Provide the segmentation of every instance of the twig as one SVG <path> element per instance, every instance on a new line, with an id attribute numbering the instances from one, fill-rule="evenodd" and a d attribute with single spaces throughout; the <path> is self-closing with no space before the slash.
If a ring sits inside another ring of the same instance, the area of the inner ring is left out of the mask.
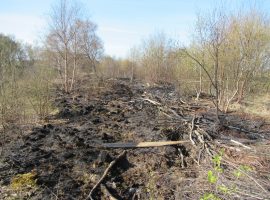
<path id="1" fill-rule="evenodd" d="M 105 185 L 101 184 L 101 189 L 110 200 L 117 200 L 119 199 L 115 198 L 107 188 Z"/>
<path id="2" fill-rule="evenodd" d="M 265 198 L 253 195 L 254 194 L 249 194 L 248 191 L 241 191 L 237 190 L 236 193 L 250 197 L 257 199 L 264 200 Z"/>
<path id="3" fill-rule="evenodd" d="M 56 199 L 57 200 L 59 199 L 57 195 L 57 194 L 54 193 L 50 188 L 45 185 L 43 185 L 46 189 L 50 191 L 51 193 Z M 38 194 L 42 193 L 42 191 L 39 193 Z M 37 194 L 37 196 L 38 196 L 38 195 Z"/>
<path id="4" fill-rule="evenodd" d="M 198 159 L 197 163 L 198 163 L 199 166 L 200 164 L 201 155 L 204 150 L 204 146 L 203 144 L 202 149 L 199 150 Z"/>
<path id="5" fill-rule="evenodd" d="M 239 142 L 232 139 L 230 141 L 245 148 L 247 149 L 251 149 L 251 147 L 249 147 Z"/>
<path id="6" fill-rule="evenodd" d="M 203 133 L 207 138 L 207 139 L 211 141 L 212 139 L 212 137 L 203 129 L 199 127 L 201 126 L 197 125 L 196 126 L 197 130 Z"/>
<path id="7" fill-rule="evenodd" d="M 257 186 L 261 188 L 264 192 L 269 193 L 265 188 L 256 181 L 256 179 L 251 176 L 236 166 L 235 167 L 235 163 L 234 165 L 233 163 L 229 161 L 224 159 L 225 163 L 226 162 L 238 170 L 242 172 L 241 173 L 245 174 L 245 175 L 257 184 Z"/>
<path id="8" fill-rule="evenodd" d="M 162 105 L 158 102 L 151 100 L 147 98 L 142 99 L 145 101 L 147 101 L 153 104 L 154 105 L 160 105 L 158 106 Z"/>
<path id="9" fill-rule="evenodd" d="M 203 135 L 202 135 L 196 130 L 194 130 L 194 132 L 197 136 L 199 141 L 200 141 L 200 143 L 204 144 L 205 143 L 203 139 Z"/>
<path id="10" fill-rule="evenodd" d="M 208 148 L 208 144 L 206 143 L 205 142 L 204 147 L 206 150 L 209 156 L 212 157 L 213 156 L 209 149 Z"/>
<path id="11" fill-rule="evenodd" d="M 178 149 L 181 159 L 181 168 L 183 169 L 185 167 L 184 164 L 184 157 L 181 149 L 179 147 Z"/>
<path id="12" fill-rule="evenodd" d="M 195 146 L 195 143 L 192 138 L 192 135 L 194 128 L 195 115 L 194 115 L 192 120 L 190 134 L 189 132 L 189 137 L 192 144 L 193 145 Z"/>
<path id="13" fill-rule="evenodd" d="M 243 128 L 232 126 L 227 126 L 225 125 L 223 126 L 229 129 L 232 129 L 242 132 L 249 134 L 251 134 L 255 135 L 260 138 L 263 138 L 264 140 L 264 136 L 259 134 L 258 132 L 255 132 L 247 130 Z"/>
<path id="14" fill-rule="evenodd" d="M 180 98 L 179 101 L 183 104 L 188 104 Z"/>
<path id="15" fill-rule="evenodd" d="M 124 157 L 126 156 L 126 151 L 123 151 L 116 159 L 111 162 L 104 172 L 102 176 L 96 184 L 92 189 L 86 199 L 94 200 L 93 197 L 92 197 L 97 188 L 103 181 L 110 170 L 116 163 Z"/>

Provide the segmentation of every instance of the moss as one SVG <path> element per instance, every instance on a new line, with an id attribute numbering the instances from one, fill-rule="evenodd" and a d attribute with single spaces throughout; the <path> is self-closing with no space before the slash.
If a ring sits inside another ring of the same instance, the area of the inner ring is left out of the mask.
<path id="1" fill-rule="evenodd" d="M 15 190 L 20 190 L 25 188 L 29 188 L 29 187 L 31 188 L 36 187 L 36 181 L 35 176 L 36 178 L 36 173 L 34 172 L 28 172 L 30 173 L 20 174 L 19 174 L 14 177 L 13 177 L 11 182 L 10 187 Z"/>

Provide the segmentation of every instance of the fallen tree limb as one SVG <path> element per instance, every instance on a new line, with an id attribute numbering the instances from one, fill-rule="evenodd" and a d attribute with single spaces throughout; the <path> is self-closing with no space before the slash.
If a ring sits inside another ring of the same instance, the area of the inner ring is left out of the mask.
<path id="1" fill-rule="evenodd" d="M 109 148 L 140 148 L 155 147 L 159 147 L 163 146 L 174 145 L 186 143 L 190 143 L 190 141 L 186 140 L 187 141 L 183 140 L 184 141 L 166 141 L 150 142 L 146 142 L 132 143 L 134 142 L 125 143 L 119 142 L 121 143 L 105 143 L 101 144 L 102 147 Z"/>
<path id="2" fill-rule="evenodd" d="M 116 159 L 111 162 L 104 172 L 102 176 L 96 184 L 92 189 L 86 199 L 86 200 L 91 199 L 89 200 L 94 200 L 93 197 L 93 195 L 98 187 L 104 180 L 106 176 L 112 167 L 120 160 L 126 156 L 126 151 L 123 151 Z"/>
<path id="3" fill-rule="evenodd" d="M 234 143 L 243 147 L 247 149 L 251 149 L 251 147 L 249 147 L 243 144 L 242 143 L 232 139 L 230 140 L 233 144 Z"/>

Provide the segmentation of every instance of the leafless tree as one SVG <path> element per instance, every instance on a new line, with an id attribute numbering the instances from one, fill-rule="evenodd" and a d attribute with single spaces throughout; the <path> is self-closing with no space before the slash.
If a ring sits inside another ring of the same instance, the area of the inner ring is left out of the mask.
<path id="1" fill-rule="evenodd" d="M 80 16 L 80 10 L 75 4 L 71 4 L 71 2 L 67 0 L 60 0 L 59 4 L 57 4 L 52 8 L 52 12 L 50 16 L 49 29 L 49 33 L 47 37 L 47 46 L 53 53 L 57 55 L 58 58 L 61 58 L 61 68 L 63 65 L 63 79 L 64 77 L 63 83 L 65 91 L 68 92 L 69 90 L 69 67 L 70 61 L 69 54 L 75 35 L 74 25 Z"/>
<path id="2" fill-rule="evenodd" d="M 96 75 L 97 75 L 97 64 L 100 60 L 102 58 L 103 54 L 104 51 L 102 42 L 96 33 L 97 27 L 98 26 L 89 20 L 84 20 L 86 21 L 79 20 L 78 22 L 77 20 L 78 28 L 78 32 L 79 48 L 80 52 L 88 61 L 88 62 Z"/>
<path id="3" fill-rule="evenodd" d="M 60 0 L 58 5 L 57 3 L 53 8 L 50 16 L 49 31 L 46 40 L 46 45 L 48 50 L 53 56 L 55 62 L 54 63 L 59 70 L 59 74 L 63 81 L 64 90 L 67 92 L 71 91 L 73 89 L 76 78 L 76 74 L 78 69 L 78 65 L 84 61 L 81 60 L 86 60 L 91 66 L 96 74 L 97 74 L 96 66 L 103 53 L 103 45 L 96 33 L 97 25 L 87 19 L 85 19 L 81 11 L 80 7 L 76 4 L 68 0 Z"/>
<path id="4" fill-rule="evenodd" d="M 187 50 L 186 47 L 184 51 L 188 57 L 195 61 L 204 71 L 206 74 L 215 90 L 215 99 L 214 103 L 216 107 L 216 114 L 218 122 L 219 120 L 219 97 L 220 93 L 219 80 L 219 72 L 221 65 L 220 56 L 221 56 L 226 37 L 227 17 L 223 12 L 219 10 L 214 10 L 210 15 L 202 17 L 203 16 L 198 16 L 196 27 L 196 31 L 195 38 L 199 48 L 200 48 L 204 51 L 203 55 L 198 56 L 193 54 Z M 205 51 L 210 57 L 210 62 L 206 63 L 204 61 Z"/>

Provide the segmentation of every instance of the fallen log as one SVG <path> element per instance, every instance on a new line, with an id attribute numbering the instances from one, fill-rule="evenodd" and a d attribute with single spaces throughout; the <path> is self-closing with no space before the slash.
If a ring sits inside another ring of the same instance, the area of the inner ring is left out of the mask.
<path id="1" fill-rule="evenodd" d="M 107 148 L 140 148 L 157 147 L 166 146 L 170 145 L 174 145 L 186 143 L 190 143 L 190 141 L 189 140 L 185 141 L 185 140 L 183 141 L 167 141 L 149 142 L 141 142 L 137 143 L 131 142 L 125 143 L 121 142 L 117 143 L 105 143 L 101 144 L 102 147 Z"/>

